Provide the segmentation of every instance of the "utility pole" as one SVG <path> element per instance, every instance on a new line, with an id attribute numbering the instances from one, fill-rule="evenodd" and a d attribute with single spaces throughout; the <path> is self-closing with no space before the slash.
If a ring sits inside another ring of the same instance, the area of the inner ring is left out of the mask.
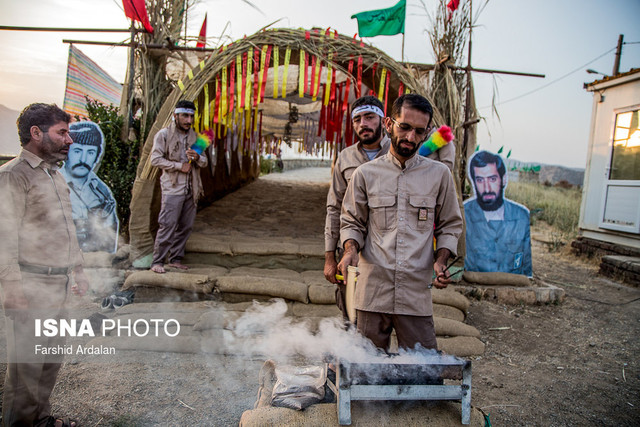
<path id="1" fill-rule="evenodd" d="M 614 65 L 613 69 L 612 76 L 615 76 L 619 74 L 619 70 L 620 66 L 622 49 L 624 36 L 623 34 L 619 34 L 618 42 L 615 57 Z"/>

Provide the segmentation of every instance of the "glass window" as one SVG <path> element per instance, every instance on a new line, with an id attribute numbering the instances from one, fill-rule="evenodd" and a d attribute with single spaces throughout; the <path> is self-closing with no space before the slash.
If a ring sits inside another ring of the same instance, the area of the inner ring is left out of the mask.
<path id="1" fill-rule="evenodd" d="M 635 110 L 617 114 L 616 119 L 614 132 L 613 149 L 609 178 L 612 180 L 640 180 L 640 135 L 639 114 L 640 110 Z"/>

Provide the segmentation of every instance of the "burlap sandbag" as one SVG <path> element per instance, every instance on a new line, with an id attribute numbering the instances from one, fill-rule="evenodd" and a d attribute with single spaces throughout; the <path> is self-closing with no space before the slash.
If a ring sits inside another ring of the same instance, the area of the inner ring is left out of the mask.
<path id="1" fill-rule="evenodd" d="M 138 320 L 144 320 L 148 322 L 153 326 L 154 325 L 149 322 L 154 319 L 158 319 L 165 321 L 169 319 L 173 319 L 179 323 L 181 328 L 187 327 L 190 328 L 196 324 L 201 316 L 201 313 L 195 312 L 190 313 L 186 312 L 168 312 L 164 313 L 160 312 L 146 313 L 121 314 L 116 311 L 116 316 L 112 319 L 124 325 L 128 320 L 132 324 Z"/>
<path id="2" fill-rule="evenodd" d="M 465 357 L 478 356 L 484 354 L 485 344 L 476 337 L 471 337 L 459 336 L 457 337 L 437 337 L 438 349 L 446 353 L 460 357 Z"/>
<path id="3" fill-rule="evenodd" d="M 92 345 L 97 346 L 113 347 L 118 351 L 130 350 L 131 351 L 146 351 L 163 352 L 186 353 L 200 353 L 200 341 L 199 337 L 193 336 L 183 336 L 169 337 L 164 335 L 159 337 L 151 336 L 140 337 L 136 336 L 127 337 L 121 336 L 120 337 L 114 336 L 98 337 L 89 341 L 86 346 Z"/>
<path id="4" fill-rule="evenodd" d="M 243 315 L 243 313 L 232 311 L 227 312 L 217 311 L 210 311 L 201 315 L 193 327 L 194 330 L 201 331 L 212 329 L 222 329 L 230 327 L 237 319 Z"/>
<path id="5" fill-rule="evenodd" d="M 306 284 L 300 282 L 270 278 L 254 277 L 253 276 L 225 276 L 218 278 L 217 283 L 218 290 L 223 293 L 234 293 L 258 295 L 263 295 L 282 298 L 293 301 L 308 302 L 308 290 Z"/>
<path id="6" fill-rule="evenodd" d="M 232 253 L 230 243 L 225 239 L 229 238 L 225 236 L 211 236 L 199 233 L 193 233 L 187 242 L 186 249 L 188 252 L 201 253 L 219 253 L 227 255 L 231 255 Z"/>
<path id="7" fill-rule="evenodd" d="M 309 301 L 313 304 L 336 304 L 335 293 L 336 289 L 336 285 L 330 283 L 325 281 L 325 284 L 313 284 L 309 285 Z"/>
<path id="8" fill-rule="evenodd" d="M 273 269 L 266 269 L 250 267 L 238 267 L 230 270 L 228 274 L 230 276 L 243 276 L 262 277 L 299 282 L 304 282 L 301 274 L 293 270 L 281 268 Z"/>
<path id="9" fill-rule="evenodd" d="M 379 401 L 373 402 L 351 401 L 351 413 L 352 425 L 359 426 L 397 426 L 408 427 L 419 426 L 442 427 L 461 426 L 461 408 L 460 403 L 447 401 L 439 402 L 426 402 L 422 401 L 400 402 Z M 310 406 L 303 411 L 277 407 L 262 407 L 244 412 L 239 423 L 240 427 L 260 427 L 283 426 L 315 427 L 338 426 L 336 403 L 332 404 L 318 404 Z M 484 427 L 484 415 L 478 410 L 472 407 L 469 427 Z"/>
<path id="10" fill-rule="evenodd" d="M 461 336 L 480 337 L 480 332 L 474 327 L 470 325 L 454 320 L 444 318 L 434 317 L 434 324 L 437 336 L 451 336 L 449 337 Z"/>
<path id="11" fill-rule="evenodd" d="M 447 305 L 455 307 L 461 310 L 466 313 L 470 305 L 470 302 L 465 296 L 450 288 L 443 289 L 439 289 L 433 288 L 431 291 L 433 303 Z"/>
<path id="12" fill-rule="evenodd" d="M 308 270 L 300 273 L 302 276 L 304 282 L 310 285 L 330 285 L 335 286 L 327 281 L 324 276 L 324 272 L 321 270 Z"/>
<path id="13" fill-rule="evenodd" d="M 234 254 L 244 254 L 267 255 L 290 254 L 298 254 L 300 249 L 298 243 L 286 242 L 278 242 L 271 239 L 266 239 L 262 241 L 257 241 L 254 239 L 249 240 L 243 239 L 238 239 L 230 242 L 231 249 Z"/>
<path id="14" fill-rule="evenodd" d="M 123 286 L 122 290 L 128 290 L 138 285 L 150 287 L 159 287 L 177 289 L 207 294 L 211 293 L 213 289 L 213 284 L 206 275 L 201 275 L 180 273 L 168 272 L 164 274 L 158 274 L 149 270 L 135 272 L 127 277 Z"/>
<path id="15" fill-rule="evenodd" d="M 463 279 L 467 282 L 490 286 L 504 286 L 527 287 L 532 286 L 533 284 L 531 279 L 524 275 L 501 272 L 475 272 L 465 271 L 463 274 Z"/>
<path id="16" fill-rule="evenodd" d="M 462 322 L 465 320 L 465 313 L 456 307 L 433 303 L 433 316 L 437 317 L 450 319 Z"/>
<path id="17" fill-rule="evenodd" d="M 214 282 L 219 277 L 224 276 L 228 274 L 228 270 L 226 268 L 217 266 L 207 266 L 197 265 L 190 268 L 190 269 L 184 272 L 187 274 L 202 275 L 206 275 L 209 279 L 209 281 Z"/>
<path id="18" fill-rule="evenodd" d="M 322 305 L 316 304 L 303 304 L 294 302 L 292 305 L 292 315 L 303 318 L 306 317 L 327 317 L 342 316 L 342 315 L 339 309 L 336 305 L 330 305 L 326 304 Z"/>
<path id="19" fill-rule="evenodd" d="M 163 315 L 168 315 L 172 313 L 187 312 L 201 311 L 214 309 L 217 305 L 217 303 L 210 301 L 201 301 L 199 302 L 165 302 L 143 303 L 135 303 L 126 305 L 116 311 L 118 315 L 121 315 L 135 313 L 163 313 Z"/>

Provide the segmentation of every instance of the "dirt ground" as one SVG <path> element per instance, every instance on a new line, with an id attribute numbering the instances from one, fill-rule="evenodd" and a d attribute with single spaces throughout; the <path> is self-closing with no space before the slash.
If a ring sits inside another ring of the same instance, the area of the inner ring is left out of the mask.
<path id="1" fill-rule="evenodd" d="M 480 330 L 487 349 L 482 357 L 473 358 L 472 404 L 489 414 L 493 426 L 640 426 L 640 290 L 599 276 L 595 262 L 572 256 L 568 249 L 551 253 L 545 244 L 533 240 L 534 275 L 566 290 L 566 300 L 563 304 L 508 306 L 489 300 L 472 301 L 467 322 Z M 144 352 L 123 352 L 115 362 L 79 362 L 72 357 L 67 359 L 61 371 L 52 399 L 54 413 L 77 417 L 84 426 L 124 426 L 177 425 L 228 426 L 237 425 L 244 410 L 253 408 L 258 388 L 258 374 L 264 360 L 240 356 L 210 357 L 188 354 Z M 327 185 L 309 185 L 306 191 L 316 193 L 313 208 L 322 209 Z M 548 228 L 538 223 L 532 232 L 549 232 Z M 84 309 L 95 312 L 95 304 L 89 301 Z M 316 225 L 310 233 L 317 234 L 324 224 Z M 282 192 L 283 200 L 291 196 Z"/>

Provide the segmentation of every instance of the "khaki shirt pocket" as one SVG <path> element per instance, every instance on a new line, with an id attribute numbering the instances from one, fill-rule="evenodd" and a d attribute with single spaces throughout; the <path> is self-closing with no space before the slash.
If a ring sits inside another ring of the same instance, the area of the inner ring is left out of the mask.
<path id="1" fill-rule="evenodd" d="M 408 222 L 410 228 L 419 231 L 424 231 L 433 228 L 436 202 L 435 198 L 427 196 L 423 196 L 409 195 L 409 205 L 407 210 Z"/>
<path id="2" fill-rule="evenodd" d="M 374 230 L 390 230 L 395 228 L 397 223 L 397 219 L 396 196 L 375 196 L 369 198 L 368 203 L 370 209 L 369 218 L 371 222 L 371 225 Z"/>

